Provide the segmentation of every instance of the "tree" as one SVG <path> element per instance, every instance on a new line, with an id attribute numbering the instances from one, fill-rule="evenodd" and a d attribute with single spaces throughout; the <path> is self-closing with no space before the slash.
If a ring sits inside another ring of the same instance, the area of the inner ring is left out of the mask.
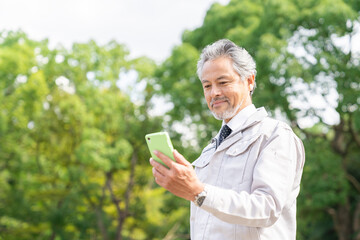
<path id="1" fill-rule="evenodd" d="M 47 41 L 32 41 L 22 32 L 1 32 L 0 37 L 0 209 L 0 239 L 155 239 L 163 237 L 177 222 L 181 222 L 187 207 L 176 209 L 163 209 L 170 196 L 155 185 L 148 160 L 150 156 L 146 147 L 144 137 L 146 133 L 161 130 L 159 118 L 148 115 L 153 89 L 150 83 L 156 65 L 152 60 L 145 57 L 130 59 L 126 47 L 114 41 L 99 47 L 93 40 L 82 44 L 76 43 L 70 50 L 60 47 L 49 49 Z M 132 71 L 136 73 L 137 82 L 144 81 L 146 86 L 138 103 L 134 103 L 122 89 L 127 74 Z"/>
<path id="2" fill-rule="evenodd" d="M 191 31 L 184 31 L 182 44 L 174 48 L 171 55 L 156 72 L 159 93 L 174 103 L 174 108 L 168 112 L 170 129 L 180 132 L 176 126 L 181 122 L 187 125 L 195 124 L 192 130 L 196 135 L 199 145 L 203 147 L 219 127 L 219 123 L 214 121 L 210 115 L 201 94 L 201 85 L 197 79 L 195 66 L 201 49 L 207 45 L 221 38 L 227 38 L 247 49 L 256 60 L 258 73 L 256 78 L 257 86 L 253 99 L 256 106 L 265 106 L 272 115 L 286 120 L 303 140 L 306 147 L 307 160 L 303 175 L 302 188 L 299 199 L 298 239 L 336 239 L 360 239 L 360 158 L 360 129 L 359 102 L 360 81 L 359 52 L 353 52 L 351 47 L 353 35 L 358 34 L 360 4 L 356 1 L 335 0 L 323 1 L 304 1 L 300 2 L 289 0 L 248 1 L 233 0 L 227 5 L 213 4 L 206 15 L 202 26 Z M 190 150 L 198 148 L 193 144 Z"/>

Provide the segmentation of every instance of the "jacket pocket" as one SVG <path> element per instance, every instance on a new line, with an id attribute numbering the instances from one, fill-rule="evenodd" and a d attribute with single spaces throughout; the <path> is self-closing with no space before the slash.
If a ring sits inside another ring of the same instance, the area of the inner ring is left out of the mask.
<path id="1" fill-rule="evenodd" d="M 208 172 L 209 170 L 207 166 L 209 165 L 211 158 L 215 150 L 215 146 L 211 146 L 211 145 L 207 147 L 203 150 L 203 151 L 199 158 L 195 160 L 192 164 L 194 167 L 195 165 L 195 171 L 200 181 L 205 181 L 207 176 L 209 175 Z"/>
<path id="2" fill-rule="evenodd" d="M 192 162 L 192 165 L 199 168 L 202 168 L 209 164 L 210 160 L 210 159 L 209 155 L 214 152 L 215 148 L 215 145 L 213 144 L 211 144 L 204 148 L 200 156 L 196 160 Z"/>
<path id="3" fill-rule="evenodd" d="M 244 180 L 244 173 L 246 170 L 247 162 L 249 161 L 249 157 L 252 146 L 254 142 L 258 139 L 260 135 L 257 135 L 247 139 L 243 139 L 238 142 L 234 144 L 225 152 L 223 164 L 223 171 L 222 176 L 224 176 L 222 185 L 226 188 L 233 189 L 237 191 L 240 185 Z"/>
<path id="4" fill-rule="evenodd" d="M 241 140 L 238 142 L 232 145 L 226 152 L 227 155 L 235 157 L 236 156 L 243 153 L 247 150 L 248 150 L 251 145 L 259 138 L 260 134 L 258 134 L 256 135 L 246 139 Z"/>

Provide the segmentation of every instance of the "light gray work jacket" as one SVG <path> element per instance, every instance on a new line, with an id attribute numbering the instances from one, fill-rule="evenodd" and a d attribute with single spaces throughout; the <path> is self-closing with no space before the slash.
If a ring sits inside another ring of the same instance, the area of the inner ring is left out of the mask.
<path id="1" fill-rule="evenodd" d="M 303 145 L 300 139 L 296 136 L 288 125 L 282 122 L 269 118 L 264 108 L 259 108 L 251 115 L 240 129 L 233 131 L 217 148 L 215 138 L 202 152 L 199 158 L 193 162 L 197 176 L 206 185 L 207 195 L 204 202 L 200 208 L 191 203 L 191 216 L 190 220 L 192 240 L 206 239 L 227 240 L 296 240 L 296 199 L 299 193 L 301 176 L 305 160 L 305 155 Z"/>

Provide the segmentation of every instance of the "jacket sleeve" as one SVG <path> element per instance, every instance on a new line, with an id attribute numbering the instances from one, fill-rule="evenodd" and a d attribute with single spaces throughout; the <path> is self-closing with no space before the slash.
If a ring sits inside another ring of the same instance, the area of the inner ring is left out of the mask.
<path id="1" fill-rule="evenodd" d="M 302 170 L 305 159 L 303 146 L 301 140 L 297 138 L 290 128 L 282 125 L 277 127 L 268 140 L 265 146 L 261 149 L 253 171 L 252 181 L 250 191 L 243 191 L 237 192 L 230 189 L 225 189 L 210 185 L 206 186 L 207 192 L 207 196 L 201 208 L 209 212 L 218 218 L 228 223 L 239 224 L 252 227 L 268 227 L 274 224 L 280 216 L 283 209 L 289 201 L 294 202 L 299 192 Z"/>

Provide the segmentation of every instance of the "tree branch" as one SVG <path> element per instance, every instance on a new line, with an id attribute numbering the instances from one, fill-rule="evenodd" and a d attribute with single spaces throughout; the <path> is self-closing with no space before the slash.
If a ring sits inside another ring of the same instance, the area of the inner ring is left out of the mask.
<path id="1" fill-rule="evenodd" d="M 175 239 L 176 235 L 176 232 L 180 226 L 180 222 L 176 222 L 173 226 L 168 232 L 164 238 L 162 239 L 164 240 L 168 240 Z"/>
<path id="2" fill-rule="evenodd" d="M 115 204 L 118 215 L 120 217 L 122 213 L 120 206 L 120 204 L 121 200 L 117 199 L 113 191 L 112 186 L 112 174 L 111 172 L 107 172 L 106 175 L 106 185 L 110 193 L 112 202 Z"/>
<path id="3" fill-rule="evenodd" d="M 339 124 L 335 126 L 334 125 L 335 136 L 333 140 L 331 141 L 331 145 L 334 151 L 340 155 L 343 156 L 347 155 L 346 154 L 346 146 L 344 145 L 345 139 L 344 129 L 345 123 L 343 119 L 341 119 Z"/>
<path id="4" fill-rule="evenodd" d="M 135 167 L 137 163 L 138 158 L 137 153 L 138 152 L 134 149 L 131 160 L 130 175 L 128 184 L 127 189 L 125 193 L 125 200 L 126 212 L 128 212 L 130 207 L 130 199 L 131 193 L 133 189 L 135 182 L 134 180 L 135 176 Z"/>
<path id="5" fill-rule="evenodd" d="M 89 203 L 91 208 L 95 211 L 96 216 L 97 224 L 99 228 L 104 240 L 108 240 L 108 236 L 107 233 L 106 228 L 103 221 L 101 209 L 103 202 L 103 201 L 105 194 L 104 190 L 105 186 L 105 184 L 102 191 L 102 196 L 98 205 L 93 201 L 92 201 L 90 196 L 88 192 L 83 183 L 82 183 L 80 179 L 78 182 L 80 186 L 80 191 L 84 194 L 85 198 Z M 73 175 L 70 170 L 69 172 L 68 170 L 71 179 L 74 179 Z"/>
<path id="6" fill-rule="evenodd" d="M 352 136 L 355 141 L 355 142 L 358 146 L 359 148 L 360 146 L 360 137 L 358 133 L 356 131 L 354 125 L 352 114 L 351 113 L 349 120 L 349 124 L 350 132 Z"/>
<path id="7" fill-rule="evenodd" d="M 356 190 L 360 193 L 360 182 L 353 176 L 347 172 L 346 173 L 346 178 L 352 183 Z"/>
<path id="8" fill-rule="evenodd" d="M 301 132 L 305 134 L 306 138 L 314 138 L 318 137 L 326 140 L 326 134 L 322 133 L 317 133 L 309 132 L 304 129 L 302 129 L 299 125 L 297 121 L 292 121 L 291 124 L 292 127 L 294 127 L 298 128 Z"/>
<path id="9" fill-rule="evenodd" d="M 121 200 L 117 198 L 113 191 L 112 184 L 112 173 L 110 172 L 106 173 L 106 179 L 107 177 L 106 184 L 108 189 L 110 193 L 112 202 L 115 204 L 118 216 L 118 226 L 116 232 L 116 239 L 118 240 L 122 239 L 122 237 L 121 233 L 125 219 L 130 215 L 130 199 L 131 193 L 133 189 L 135 181 L 134 182 L 135 174 L 135 167 L 138 159 L 136 150 L 134 150 L 131 159 L 130 174 L 128 183 L 124 196 L 125 205 L 125 209 L 123 211 L 120 207 L 120 204 Z"/>
<path id="10" fill-rule="evenodd" d="M 336 210 L 333 208 L 328 209 L 327 211 L 331 216 L 333 220 L 335 229 L 338 235 L 338 239 L 341 240 L 348 240 L 352 233 L 350 223 L 350 212 L 351 206 L 350 208 L 349 198 L 348 200 L 347 198 L 345 203 L 338 206 Z"/>
<path id="11" fill-rule="evenodd" d="M 118 227 L 115 239 L 120 240 L 122 239 L 121 232 L 122 227 L 123 223 L 127 216 L 126 217 L 126 212 L 121 210 L 120 205 L 121 200 L 116 197 L 113 191 L 112 186 L 112 172 L 107 172 L 106 175 L 107 181 L 106 179 L 106 184 L 111 196 L 111 199 L 115 206 L 117 211 L 118 217 Z M 119 228 L 121 228 L 120 230 L 119 232 Z"/>

